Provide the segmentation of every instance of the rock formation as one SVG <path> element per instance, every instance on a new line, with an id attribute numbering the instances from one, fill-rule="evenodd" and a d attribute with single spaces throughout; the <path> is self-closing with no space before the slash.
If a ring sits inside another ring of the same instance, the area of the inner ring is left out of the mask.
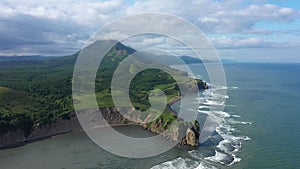
<path id="1" fill-rule="evenodd" d="M 199 137 L 200 135 L 200 131 L 199 124 L 197 120 L 196 119 L 193 123 L 189 123 L 191 127 L 188 127 L 186 130 L 185 137 L 183 137 L 180 143 L 182 145 L 198 146 Z"/>

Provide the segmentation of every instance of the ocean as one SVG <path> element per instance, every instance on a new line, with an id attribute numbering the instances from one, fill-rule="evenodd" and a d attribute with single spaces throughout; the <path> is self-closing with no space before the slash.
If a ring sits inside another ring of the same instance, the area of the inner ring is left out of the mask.
<path id="1" fill-rule="evenodd" d="M 108 169 L 131 168 L 145 169 L 150 168 L 154 169 L 165 168 L 183 169 L 188 168 L 196 168 L 200 169 L 204 168 L 265 169 L 271 168 L 275 169 L 294 168 L 299 168 L 300 164 L 300 147 L 298 144 L 300 137 L 300 64 L 260 63 L 225 63 L 224 67 L 226 75 L 227 86 L 218 86 L 213 90 L 209 90 L 200 94 L 199 99 L 201 103 L 199 110 L 199 121 L 203 121 L 208 114 L 213 114 L 221 119 L 216 130 L 209 140 L 196 149 L 192 149 L 175 147 L 167 152 L 154 157 L 143 159 L 131 159 L 117 156 L 109 153 L 95 145 L 83 132 L 74 133 L 57 136 L 20 147 L 0 151 L 0 169 L 17 169 L 21 168 L 30 169 L 38 169 L 42 168 L 57 169 L 90 169 L 103 168 Z M 121 131 L 130 135 L 134 134 L 145 137 L 153 135 L 139 126 L 115 126 Z M 209 78 L 205 70 L 201 64 L 194 64 L 190 66 L 195 75 L 209 82 Z M 224 104 L 225 108 L 224 111 L 213 112 L 209 112 L 209 107 L 215 104 Z M 226 98 L 226 102 L 210 101 L 214 97 L 222 97 Z M 227 90 L 226 96 L 222 96 L 218 95 L 218 90 Z M 177 110 L 180 106 L 176 102 L 172 107 Z"/>

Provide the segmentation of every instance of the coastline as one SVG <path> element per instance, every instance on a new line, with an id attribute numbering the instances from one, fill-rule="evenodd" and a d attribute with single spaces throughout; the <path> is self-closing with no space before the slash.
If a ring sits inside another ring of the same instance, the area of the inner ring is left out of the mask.
<path id="1" fill-rule="evenodd" d="M 84 131 L 81 126 L 81 125 L 78 120 L 77 116 L 75 112 L 73 112 L 69 114 L 69 119 L 57 119 L 57 120 L 45 125 L 40 126 L 36 126 L 32 133 L 26 138 L 23 132 L 19 130 L 11 131 L 4 134 L 0 135 L 0 150 L 11 149 L 26 145 L 35 142 L 40 141 L 54 137 L 59 135 L 72 134 L 70 133 L 82 132 Z M 138 125 L 144 127 L 144 124 L 140 123 L 126 123 L 124 122 L 124 117 L 120 119 L 119 114 L 115 109 L 109 108 L 104 108 L 104 110 L 113 110 L 109 113 L 113 113 L 112 117 L 113 116 L 117 116 L 117 121 L 123 121 L 123 122 L 116 123 L 115 120 L 113 123 L 109 123 L 109 126 L 105 125 L 98 126 L 97 128 L 103 128 L 107 127 L 112 126 L 112 127 L 117 126 Z M 177 117 L 177 112 L 170 107 L 175 103 L 182 99 L 182 96 L 177 96 L 172 99 L 172 100 L 168 102 L 166 106 L 173 115 Z M 11 135 L 12 139 L 5 139 L 7 140 L 13 140 L 11 144 L 9 141 L 3 144 L 5 138 L 3 137 L 10 137 Z M 150 129 L 149 132 L 151 132 Z"/>
<path id="2" fill-rule="evenodd" d="M 181 100 L 182 98 L 182 96 L 176 96 L 178 97 L 174 97 L 171 101 L 168 102 L 166 106 L 170 111 L 173 115 L 177 117 L 178 113 L 174 110 L 172 109 L 172 105 L 177 102 Z"/>

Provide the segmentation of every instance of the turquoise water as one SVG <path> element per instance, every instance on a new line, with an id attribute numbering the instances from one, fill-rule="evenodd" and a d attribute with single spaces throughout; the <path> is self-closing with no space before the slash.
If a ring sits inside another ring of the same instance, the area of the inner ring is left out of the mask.
<path id="1" fill-rule="evenodd" d="M 29 169 L 42 168 L 66 168 L 79 168 L 93 169 L 100 168 L 138 168 L 142 169 L 147 168 L 218 168 L 237 168 L 262 169 L 273 168 L 277 169 L 290 168 L 299 168 L 300 164 L 300 146 L 299 146 L 300 134 L 300 65 L 294 64 L 281 64 L 233 63 L 224 65 L 227 79 L 227 93 L 228 97 L 225 103 L 225 111 L 219 114 L 223 119 L 217 131 L 214 136 L 214 140 L 208 144 L 203 145 L 196 150 L 189 151 L 185 149 L 175 148 L 165 153 L 155 157 L 144 159 L 132 159 L 115 156 L 105 151 L 97 146 L 83 133 L 76 133 L 59 136 L 12 149 L 0 151 L 0 168 L 8 169 L 21 168 Z M 124 133 L 148 136 L 152 135 L 138 126 L 122 126 L 117 129 L 122 130 Z M 200 75 L 209 82 L 209 79 L 200 64 L 191 66 L 195 73 Z M 220 144 L 220 136 L 225 140 L 224 144 Z M 231 146 L 236 146 L 234 152 Z"/>

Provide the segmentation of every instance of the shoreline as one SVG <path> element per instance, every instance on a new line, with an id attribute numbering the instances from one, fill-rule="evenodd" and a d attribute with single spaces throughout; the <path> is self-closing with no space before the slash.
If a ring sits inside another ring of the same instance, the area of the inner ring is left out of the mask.
<path id="1" fill-rule="evenodd" d="M 71 118 L 70 120 L 66 120 L 58 119 L 57 121 L 51 122 L 53 123 L 66 122 L 71 120 L 75 120 L 78 122 L 79 126 L 76 125 L 75 128 L 78 128 L 76 129 L 66 129 L 64 129 L 69 131 L 60 132 L 56 132 L 52 134 L 47 134 L 43 136 L 39 136 L 31 138 L 30 136 L 27 138 L 25 137 L 21 139 L 18 139 L 22 141 L 16 141 L 15 143 L 9 144 L 0 145 L 0 151 L 2 150 L 13 149 L 19 147 L 24 146 L 28 144 L 49 139 L 56 136 L 70 134 L 80 132 L 85 132 L 82 128 L 77 118 L 77 115 L 73 112 L 75 115 L 70 114 Z M 177 112 L 174 110 L 173 110 L 171 106 L 175 103 L 182 99 L 182 96 L 178 96 L 176 97 L 167 103 L 166 108 L 169 109 L 172 114 L 177 117 Z M 109 125 L 98 126 L 97 128 L 113 127 L 118 126 L 138 125 L 144 127 L 143 124 L 129 123 L 114 123 Z M 51 124 L 47 125 L 46 126 L 51 128 Z M 0 137 L 1 137 L 7 133 L 0 135 Z M 12 133 L 17 131 L 10 131 Z M 39 126 L 41 128 L 45 126 Z M 150 129 L 149 132 L 151 132 Z"/>
<path id="2" fill-rule="evenodd" d="M 85 134 L 85 131 L 83 129 L 81 130 L 69 132 L 59 133 L 51 135 L 38 138 L 26 140 L 26 141 L 13 144 L 1 147 L 0 146 L 0 151 L 3 150 L 13 149 L 16 148 L 27 145 L 28 144 L 45 140 L 50 139 L 53 137 L 64 135 L 66 135 L 70 134 L 84 132 Z M 94 128 L 91 129 L 105 128 L 107 127 L 111 127 L 126 126 L 135 125 L 142 126 L 138 124 L 129 123 L 127 124 L 110 124 L 109 126 L 105 125 L 107 126 L 101 126 Z"/>
<path id="3" fill-rule="evenodd" d="M 182 96 L 178 96 L 176 97 L 169 102 L 168 102 L 166 106 L 170 111 L 173 115 L 177 117 L 178 116 L 178 112 L 176 112 L 176 111 L 172 109 L 172 105 L 181 100 L 182 98 Z"/>

